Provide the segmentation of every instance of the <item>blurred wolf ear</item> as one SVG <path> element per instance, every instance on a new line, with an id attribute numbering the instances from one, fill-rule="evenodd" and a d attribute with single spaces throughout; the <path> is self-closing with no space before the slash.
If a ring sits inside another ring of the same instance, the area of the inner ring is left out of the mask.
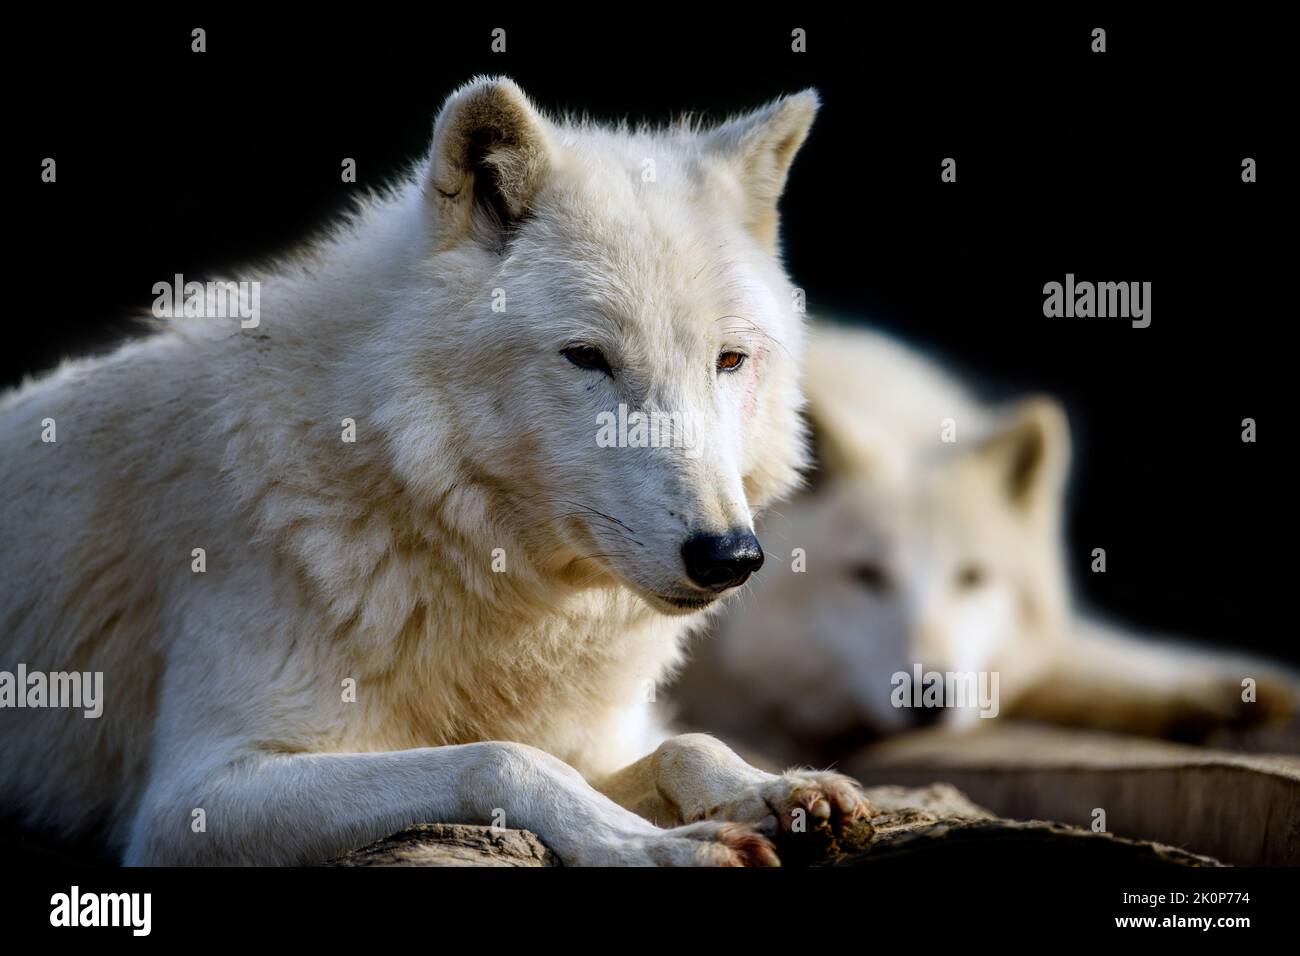
<path id="1" fill-rule="evenodd" d="M 807 477 L 805 488 L 813 492 L 827 482 L 839 479 L 866 480 L 883 483 L 905 481 L 905 455 L 888 433 L 874 426 L 862 416 L 854 414 L 842 404 L 814 393 L 803 414 L 808 424 L 809 445 L 814 465 Z"/>
<path id="2" fill-rule="evenodd" d="M 437 215 L 436 234 L 440 248 L 450 245 L 468 235 L 490 248 L 502 249 L 512 229 L 525 217 L 552 160 L 552 144 L 549 124 L 514 82 L 506 78 L 477 78 L 448 97 L 435 122 L 428 180 L 425 192 Z"/>
<path id="3" fill-rule="evenodd" d="M 757 111 L 727 122 L 708 134 L 710 149 L 725 159 L 732 168 L 744 192 L 744 219 L 747 227 L 771 252 L 776 253 L 778 225 L 777 203 L 784 189 L 790 167 L 800 147 L 807 136 L 820 105 L 819 95 L 813 88 L 779 99 Z"/>
<path id="4" fill-rule="evenodd" d="M 1056 507 L 1068 475 L 1070 456 L 1070 437 L 1067 417 L 1061 405 L 1052 398 L 1036 396 L 1019 402 L 1008 416 L 1000 429 L 982 442 L 977 453 L 998 470 L 1007 497 L 1016 505 L 1025 509 Z"/>

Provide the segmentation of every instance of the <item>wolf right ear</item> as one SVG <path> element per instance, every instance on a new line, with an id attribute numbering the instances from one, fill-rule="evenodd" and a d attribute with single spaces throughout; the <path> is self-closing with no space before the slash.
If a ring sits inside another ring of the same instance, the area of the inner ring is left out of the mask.
<path id="1" fill-rule="evenodd" d="M 730 164 L 744 192 L 744 220 L 747 227 L 769 251 L 776 252 L 778 225 L 777 203 L 785 187 L 788 172 L 799 149 L 806 138 L 820 106 L 820 99 L 816 90 L 810 88 L 794 95 L 782 98 L 752 113 L 727 122 L 708 134 L 710 148 Z"/>
<path id="2" fill-rule="evenodd" d="M 998 469 L 1005 493 L 1012 503 L 1026 509 L 1057 501 L 1068 475 L 1070 444 L 1068 421 L 1064 409 L 1054 400 L 1045 396 L 1035 396 L 1022 401 L 1010 413 L 1007 424 L 980 445 L 978 453 Z"/>
<path id="3" fill-rule="evenodd" d="M 479 78 L 456 91 L 446 101 L 435 122 L 426 193 L 438 219 L 436 228 L 439 246 L 446 247 L 468 236 L 490 248 L 501 249 L 512 230 L 525 216 L 553 157 L 550 126 L 515 83 L 507 78 Z"/>

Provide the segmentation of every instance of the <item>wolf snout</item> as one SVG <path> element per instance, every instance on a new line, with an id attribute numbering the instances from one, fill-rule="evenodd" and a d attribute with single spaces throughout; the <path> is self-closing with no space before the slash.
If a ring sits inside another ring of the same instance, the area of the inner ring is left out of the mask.
<path id="1" fill-rule="evenodd" d="M 698 533 L 689 538 L 681 549 L 688 577 L 699 587 L 718 592 L 743 584 L 751 574 L 762 566 L 764 557 L 759 541 L 751 531 L 739 530 L 720 534 L 712 533 Z"/>

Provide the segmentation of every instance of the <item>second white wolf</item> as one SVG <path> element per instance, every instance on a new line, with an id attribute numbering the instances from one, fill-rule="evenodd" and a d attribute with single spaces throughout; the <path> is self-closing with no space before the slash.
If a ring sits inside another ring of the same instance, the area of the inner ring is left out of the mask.
<path id="1" fill-rule="evenodd" d="M 976 709 L 895 707 L 893 675 L 923 671 L 998 674 L 999 715 L 1162 737 L 1202 738 L 1212 730 L 1288 716 L 1295 706 L 1295 680 L 1280 668 L 1164 642 L 1142 641 L 1080 613 L 1070 593 L 1062 522 L 1072 446 L 1065 412 L 1055 400 L 1037 395 L 1004 408 L 981 403 L 953 373 L 888 336 L 859 328 L 812 323 L 804 384 L 820 465 L 812 487 L 764 519 L 768 566 L 703 643 L 674 696 L 686 727 L 704 719 L 734 740 L 786 759 L 834 759 L 859 742 L 914 726 L 923 720 L 978 721 Z M 1256 680 L 1254 702 L 1242 700 L 1245 678 Z M 791 567 L 796 547 L 806 555 L 801 574 Z"/>

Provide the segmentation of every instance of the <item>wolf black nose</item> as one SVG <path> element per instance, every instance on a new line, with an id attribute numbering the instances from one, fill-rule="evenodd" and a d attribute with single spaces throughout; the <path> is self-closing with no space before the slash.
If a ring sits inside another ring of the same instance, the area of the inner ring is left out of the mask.
<path id="1" fill-rule="evenodd" d="M 764 557 L 759 541 L 751 531 L 741 531 L 722 534 L 697 534 L 688 539 L 682 547 L 682 553 L 689 578 L 700 587 L 721 591 L 743 584 L 750 575 L 761 567 Z"/>

